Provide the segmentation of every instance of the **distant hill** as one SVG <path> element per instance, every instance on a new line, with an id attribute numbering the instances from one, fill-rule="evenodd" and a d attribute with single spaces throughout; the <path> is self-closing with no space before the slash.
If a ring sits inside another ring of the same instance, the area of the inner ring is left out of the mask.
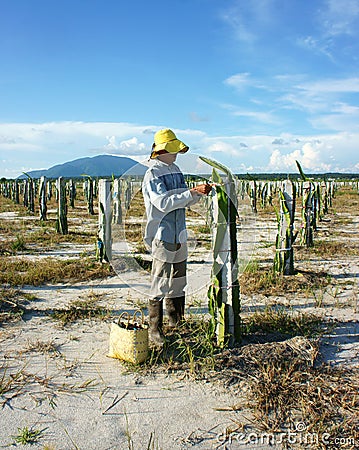
<path id="1" fill-rule="evenodd" d="M 57 178 L 61 176 L 67 178 L 77 178 L 86 175 L 93 177 L 109 177 L 113 176 L 118 177 L 128 172 L 129 175 L 142 175 L 146 172 L 147 167 L 129 158 L 109 155 L 100 155 L 92 157 L 86 157 L 78 159 L 61 164 L 56 165 L 48 169 L 38 170 L 27 172 L 32 178 L 39 178 L 44 175 L 48 178 Z M 24 178 L 27 176 L 22 174 L 19 178 Z"/>

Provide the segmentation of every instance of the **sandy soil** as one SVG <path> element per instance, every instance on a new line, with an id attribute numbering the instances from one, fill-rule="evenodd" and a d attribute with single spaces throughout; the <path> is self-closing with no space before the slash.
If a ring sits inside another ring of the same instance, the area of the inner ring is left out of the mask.
<path id="1" fill-rule="evenodd" d="M 139 268 L 121 273 L 117 277 L 86 283 L 47 285 L 38 287 L 26 286 L 21 290 L 34 295 L 26 306 L 29 311 L 20 322 L 6 324 L 0 328 L 1 349 L 0 354 L 4 380 L 11 377 L 13 389 L 1 396 L 2 408 L 0 415 L 0 449 L 12 444 L 19 428 L 27 427 L 43 431 L 37 444 L 22 448 L 63 450 L 74 449 L 88 450 L 127 449 L 205 449 L 270 448 L 264 444 L 250 444 L 245 440 L 224 443 L 223 431 L 235 423 L 251 423 L 251 412 L 245 408 L 240 411 L 233 410 L 233 405 L 245 404 L 245 397 L 224 389 L 219 384 L 194 381 L 184 377 L 182 373 L 147 375 L 126 372 L 126 366 L 119 361 L 107 357 L 110 321 L 82 320 L 64 327 L 46 314 L 54 308 L 64 308 L 73 300 L 98 295 L 102 304 L 113 310 L 116 315 L 125 310 L 134 311 L 136 306 L 145 304 L 149 283 L 149 274 Z M 322 270 L 331 274 L 336 283 L 323 291 L 307 295 L 268 296 L 256 295 L 250 297 L 242 296 L 242 314 L 246 315 L 266 305 L 290 305 L 302 311 L 308 311 L 336 321 L 336 327 L 322 339 L 319 361 L 355 368 L 359 368 L 359 305 L 358 301 L 359 257 L 321 260 L 313 256 L 310 260 L 298 263 L 302 269 Z M 202 314 L 207 312 L 206 293 L 210 277 L 211 263 L 208 252 L 197 251 L 191 254 L 186 314 Z M 273 250 L 262 242 L 273 242 L 276 231 L 276 224 L 260 217 L 254 221 L 245 223 L 242 229 L 241 251 L 248 258 L 273 259 Z M 343 225 L 338 238 L 359 243 L 358 215 L 347 225 Z M 320 225 L 320 234 L 331 233 L 331 217 Z M 15 220 L 15 214 L 1 214 L 1 220 Z M 69 249 L 58 250 L 56 257 L 67 257 Z M 81 252 L 84 248 L 71 248 L 72 255 Z"/>

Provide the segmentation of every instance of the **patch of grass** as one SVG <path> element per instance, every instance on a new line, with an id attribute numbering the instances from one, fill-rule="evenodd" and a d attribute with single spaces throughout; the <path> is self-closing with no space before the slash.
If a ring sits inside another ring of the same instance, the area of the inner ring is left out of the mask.
<path id="1" fill-rule="evenodd" d="M 257 247 L 260 248 L 270 248 L 275 246 L 275 243 L 274 242 L 264 241 Z"/>
<path id="2" fill-rule="evenodd" d="M 309 253 L 317 255 L 324 259 L 331 259 L 340 257 L 359 256 L 359 247 L 353 243 L 347 241 L 341 242 L 330 240 L 314 240 L 314 246 L 310 248 Z M 304 249 L 303 248 L 304 252 L 308 252 L 308 249 Z"/>
<path id="3" fill-rule="evenodd" d="M 299 271 L 294 275 L 285 275 L 274 273 L 272 268 L 261 268 L 260 265 L 255 263 L 246 266 L 243 272 L 239 277 L 240 284 L 242 293 L 248 295 L 257 292 L 259 292 L 265 295 L 272 295 L 285 294 L 289 292 L 308 292 L 309 289 L 321 289 L 329 284 L 330 278 L 328 274 L 324 272 L 319 272 Z"/>
<path id="4" fill-rule="evenodd" d="M 10 233 L 8 235 L 10 239 L 1 243 L 0 248 L 0 254 L 11 254 L 25 250 L 30 253 L 35 253 L 38 251 L 42 251 L 46 249 L 56 248 L 59 244 L 64 244 L 71 245 L 69 244 L 90 245 L 95 243 L 95 233 L 70 231 L 66 236 L 55 232 L 55 228 L 50 228 L 48 225 L 44 226 L 44 225 L 34 231 L 33 227 L 37 225 L 33 224 L 32 229 L 26 230 L 26 234 L 24 234 L 24 230 L 17 234 L 15 239 L 11 238 Z M 16 230 L 12 229 L 12 233 Z"/>
<path id="5" fill-rule="evenodd" d="M 15 252 L 22 251 L 26 250 L 25 240 L 23 236 L 21 235 L 17 235 L 15 240 L 11 243 L 11 249 Z"/>
<path id="6" fill-rule="evenodd" d="M 36 261 L 24 258 L 16 258 L 16 259 L 0 257 L 0 282 L 12 286 L 32 285 L 37 286 L 46 283 L 58 283 L 82 281 L 105 278 L 115 274 L 110 265 L 105 264 L 101 264 L 94 260 L 89 258 L 83 259 L 76 259 L 58 260 L 54 258 L 43 258 Z"/>
<path id="7" fill-rule="evenodd" d="M 195 235 L 202 234 L 211 234 L 211 227 L 205 224 L 200 224 L 202 225 L 190 225 L 189 224 L 188 229 L 192 230 L 195 234 Z"/>
<path id="8" fill-rule="evenodd" d="M 141 190 L 139 189 L 133 196 L 131 200 L 130 207 L 127 213 L 127 216 L 132 217 L 142 218 L 144 216 L 145 208 L 143 196 Z M 125 218 L 128 220 L 128 217 Z"/>
<path id="9" fill-rule="evenodd" d="M 0 242 L 0 256 L 8 256 L 13 254 L 13 253 L 10 249 L 10 245 L 8 245 L 8 242 Z"/>
<path id="10" fill-rule="evenodd" d="M 22 299 L 23 295 L 19 290 L 11 288 L 0 288 L 0 324 L 6 322 L 15 321 L 19 320 L 23 316 L 25 309 L 24 305 L 25 301 Z"/>
<path id="11" fill-rule="evenodd" d="M 143 241 L 143 231 L 144 233 L 143 227 L 141 223 L 127 223 L 124 229 L 125 236 L 125 240 L 134 243 L 140 243 L 140 245 Z"/>
<path id="12" fill-rule="evenodd" d="M 216 342 L 212 332 L 212 327 L 210 321 L 203 318 L 199 319 L 188 318 L 179 329 L 174 331 L 173 335 L 168 335 L 168 341 L 162 352 L 161 359 L 169 371 L 173 370 L 184 369 L 192 376 L 202 375 L 214 367 L 214 355 L 221 350 L 216 346 Z"/>
<path id="13" fill-rule="evenodd" d="M 288 336 L 306 336 L 308 337 L 315 336 L 323 332 L 323 326 L 324 322 L 322 318 L 315 315 L 314 314 L 290 311 L 283 307 L 277 308 L 268 305 L 263 311 L 256 311 L 248 317 L 242 320 L 242 332 L 244 336 L 252 334 L 262 333 L 266 334 L 277 333 Z"/>
<path id="14" fill-rule="evenodd" d="M 63 326 L 76 321 L 86 319 L 91 319 L 95 318 L 103 320 L 107 319 L 110 315 L 109 311 L 102 307 L 98 305 L 98 298 L 91 296 L 90 298 L 81 300 L 82 299 L 73 301 L 69 304 L 67 309 L 57 309 L 51 313 L 51 317 L 56 320 L 60 321 Z"/>
<path id="15" fill-rule="evenodd" d="M 238 265 L 243 268 L 243 272 L 246 274 L 258 274 L 260 269 L 260 266 L 258 261 L 256 260 L 248 260 L 250 261 L 244 260 L 239 260 Z"/>
<path id="16" fill-rule="evenodd" d="M 25 366 L 15 372 L 9 372 L 8 366 L 3 363 L 0 368 L 0 395 L 2 407 L 12 399 L 16 397 L 22 393 L 23 383 L 26 383 Z"/>
<path id="17" fill-rule="evenodd" d="M 44 354 L 48 354 L 52 356 L 60 356 L 60 352 L 57 345 L 55 345 L 54 341 L 43 341 L 39 339 L 35 340 L 29 340 L 23 351 L 24 352 L 35 352 Z"/>
<path id="18" fill-rule="evenodd" d="M 19 212 L 22 214 L 26 212 L 27 212 L 27 208 L 24 207 L 21 203 L 17 204 L 10 199 L 0 196 L 1 201 L 0 202 L 0 213 L 11 211 L 14 211 Z"/>
<path id="19" fill-rule="evenodd" d="M 64 243 L 85 245 L 89 245 L 95 242 L 96 232 L 88 232 L 72 231 L 71 229 L 67 235 L 63 235 L 55 232 L 55 219 L 54 224 L 52 228 L 48 225 L 43 225 L 42 221 L 38 224 L 42 224 L 40 228 L 35 231 L 27 236 L 27 241 L 30 242 L 39 247 L 50 246 L 54 246 L 58 244 Z"/>
<path id="20" fill-rule="evenodd" d="M 38 443 L 39 439 L 44 436 L 43 435 L 45 430 L 41 430 L 35 429 L 32 427 L 29 428 L 26 426 L 22 428 L 18 428 L 18 433 L 16 436 L 12 436 L 15 444 L 21 444 L 23 445 L 30 444 L 30 445 Z"/>
<path id="21" fill-rule="evenodd" d="M 213 370 L 215 363 L 214 355 L 222 350 L 216 346 L 216 341 L 213 335 L 210 321 L 205 318 L 189 318 L 175 329 L 171 329 L 165 326 L 165 332 L 166 342 L 163 349 L 159 350 L 155 348 L 152 349 L 148 360 L 140 366 L 127 363 L 125 364 L 130 372 L 136 371 L 145 372 L 169 372 L 182 371 L 188 376 L 195 378 L 203 378 L 209 370 Z"/>
<path id="22" fill-rule="evenodd" d="M 22 296 L 28 301 L 33 301 L 37 299 L 37 296 L 36 295 L 29 292 L 22 292 Z"/>
<path id="23" fill-rule="evenodd" d="M 21 251 L 25 249 L 26 249 L 25 241 L 23 239 L 19 234 L 15 239 L 11 236 L 10 235 L 8 239 L 1 240 L 0 243 L 0 256 L 10 256 L 16 254 L 17 251 Z"/>
<path id="24" fill-rule="evenodd" d="M 354 210 L 358 211 L 359 203 L 359 192 L 347 187 L 343 187 L 343 188 L 336 192 L 335 197 L 333 200 L 335 203 L 335 207 L 337 212 L 348 213 L 348 210 Z"/>

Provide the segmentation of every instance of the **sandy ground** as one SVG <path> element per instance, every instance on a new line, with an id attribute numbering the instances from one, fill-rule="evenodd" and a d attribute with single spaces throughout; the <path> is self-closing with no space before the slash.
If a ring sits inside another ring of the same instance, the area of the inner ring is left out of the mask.
<path id="1" fill-rule="evenodd" d="M 84 320 L 62 327 L 45 313 L 57 307 L 66 307 L 71 301 L 97 294 L 101 297 L 101 302 L 117 314 L 124 310 L 133 311 L 145 302 L 149 284 L 149 274 L 141 269 L 124 272 L 116 277 L 94 282 L 34 287 L 26 286 L 22 291 L 33 294 L 33 299 L 26 306 L 31 312 L 23 317 L 22 321 L 0 327 L 0 353 L 2 364 L 6 369 L 4 378 L 12 378 L 13 390 L 0 397 L 4 401 L 0 415 L 0 449 L 13 444 L 19 428 L 27 427 L 43 431 L 37 444 L 21 448 L 66 450 L 73 449 L 89 450 L 126 449 L 206 449 L 269 448 L 266 443 L 250 444 L 248 435 L 224 444 L 223 431 L 237 423 L 250 423 L 251 415 L 249 410 L 234 411 L 232 407 L 241 403 L 245 406 L 245 398 L 224 389 L 217 384 L 189 380 L 178 374 L 162 374 L 143 376 L 138 373 L 129 373 L 121 362 L 107 357 L 110 321 Z M 336 327 L 322 339 L 319 361 L 359 368 L 359 306 L 358 301 L 359 259 L 351 256 L 350 260 L 311 260 L 307 266 L 330 273 L 339 283 L 333 288 L 311 296 L 262 296 L 242 297 L 243 315 L 269 304 L 291 305 L 301 310 L 315 313 L 336 321 Z M 189 267 L 189 281 L 186 314 L 206 314 L 206 292 L 210 277 L 211 262 L 206 255 L 191 256 Z M 272 258 L 272 249 L 265 248 L 260 242 L 271 240 L 275 234 L 275 225 L 258 220 L 244 231 L 241 245 L 247 242 L 246 256 L 250 259 L 258 256 Z M 351 228 L 345 230 L 345 238 L 359 243 L 358 218 L 354 218 Z M 249 236 L 249 228 L 255 234 L 255 238 Z M 317 305 L 321 294 L 321 307 Z M 280 448 L 279 444 L 270 448 Z"/>

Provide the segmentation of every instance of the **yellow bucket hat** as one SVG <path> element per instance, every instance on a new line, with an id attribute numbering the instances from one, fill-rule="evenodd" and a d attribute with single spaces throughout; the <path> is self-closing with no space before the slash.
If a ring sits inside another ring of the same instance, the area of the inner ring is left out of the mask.
<path id="1" fill-rule="evenodd" d="M 159 154 L 168 153 L 176 154 L 177 153 L 184 153 L 188 151 L 189 147 L 182 142 L 183 141 L 178 140 L 175 134 L 172 130 L 168 129 L 162 129 L 157 132 L 154 137 L 154 142 L 152 146 L 151 159 L 156 158 Z"/>

